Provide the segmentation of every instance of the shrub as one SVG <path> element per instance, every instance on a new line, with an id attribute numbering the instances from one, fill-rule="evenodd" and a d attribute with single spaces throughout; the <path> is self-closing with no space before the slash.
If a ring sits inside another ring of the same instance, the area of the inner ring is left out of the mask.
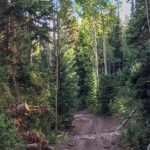
<path id="1" fill-rule="evenodd" d="M 3 150 L 16 150 L 21 149 L 23 150 L 24 148 L 24 146 L 19 135 L 15 129 L 13 129 L 14 123 L 14 121 L 12 119 L 8 118 L 6 114 L 2 113 L 0 115 L 0 134 L 1 132 L 0 137 L 0 149 Z"/>
<path id="2" fill-rule="evenodd" d="M 130 122 L 127 129 L 126 127 L 123 132 L 124 137 L 124 141 L 123 142 L 128 144 L 127 148 L 128 146 L 131 150 L 131 148 L 135 149 L 139 150 L 137 149 L 145 150 L 150 141 L 149 139 L 150 135 L 149 128 L 148 126 L 144 124 L 144 121 L 143 123 L 144 118 L 140 117 L 137 118 L 139 119 L 134 119 L 130 120 Z"/>
<path id="3" fill-rule="evenodd" d="M 115 84 L 111 76 L 107 76 L 103 75 L 100 80 L 100 84 L 99 89 L 98 98 L 100 110 L 103 113 L 110 113 L 111 108 L 116 95 L 116 89 Z"/>

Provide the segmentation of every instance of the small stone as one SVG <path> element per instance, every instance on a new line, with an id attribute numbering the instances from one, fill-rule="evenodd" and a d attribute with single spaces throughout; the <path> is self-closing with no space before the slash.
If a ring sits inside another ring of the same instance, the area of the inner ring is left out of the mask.
<path id="1" fill-rule="evenodd" d="M 116 145 L 116 142 L 112 141 L 111 143 L 112 145 Z"/>
<path id="2" fill-rule="evenodd" d="M 50 146 L 46 147 L 46 150 L 55 150 L 55 148 Z"/>
<path id="3" fill-rule="evenodd" d="M 106 146 L 108 147 L 104 147 L 104 149 L 109 149 L 111 147 Z"/>
<path id="4" fill-rule="evenodd" d="M 74 146 L 74 144 L 73 143 L 69 143 L 68 146 Z"/>

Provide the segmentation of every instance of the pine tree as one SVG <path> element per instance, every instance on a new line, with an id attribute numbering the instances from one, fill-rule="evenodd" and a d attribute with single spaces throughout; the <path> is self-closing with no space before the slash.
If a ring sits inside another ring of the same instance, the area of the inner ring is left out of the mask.
<path id="1" fill-rule="evenodd" d="M 78 86 L 77 85 L 77 80 L 78 80 L 75 69 L 75 63 L 74 52 L 75 44 L 77 36 L 77 26 L 78 28 L 77 22 L 71 10 L 72 9 L 71 5 L 71 1 L 57 1 L 59 8 L 57 8 L 57 12 L 56 19 L 54 27 L 53 39 L 55 42 L 53 53 L 53 57 L 52 68 L 54 68 L 52 72 L 54 81 L 52 82 L 56 82 L 54 84 L 57 89 L 57 91 L 55 91 L 55 102 L 55 110 L 58 118 L 57 121 L 57 126 L 61 128 L 62 127 L 64 127 L 69 123 L 76 108 L 77 102 L 77 98 L 76 100 Z M 67 10 L 66 8 L 66 3 L 68 6 Z"/>
<path id="2" fill-rule="evenodd" d="M 128 27 L 127 34 L 127 41 L 131 48 L 136 49 L 136 55 L 134 57 L 133 65 L 140 64 L 141 68 L 141 71 L 139 71 L 139 76 L 141 76 L 140 73 L 145 68 L 146 69 L 149 61 L 150 55 L 149 41 L 150 35 L 148 31 L 147 16 L 145 12 L 142 10 L 146 10 L 147 11 L 145 7 L 146 7 L 145 2 L 140 0 L 136 1 L 136 9 L 134 17 L 131 20 L 129 24 L 130 26 Z M 145 73 L 143 73 L 143 78 L 145 75 Z M 142 69 L 142 68 L 144 65 L 145 67 Z M 135 27 L 136 25 L 136 29 Z M 138 73 L 138 70 L 137 71 Z"/>
<path id="3" fill-rule="evenodd" d="M 85 30 L 81 27 L 78 40 L 76 44 L 77 44 L 76 51 L 75 50 L 76 60 L 76 68 L 77 74 L 79 77 L 78 85 L 79 87 L 78 95 L 79 103 L 79 109 L 92 108 L 92 110 L 95 105 L 96 91 L 96 89 L 97 83 L 95 75 L 94 60 L 93 47 L 89 40 L 92 40 L 84 38 L 87 36 L 83 30 Z M 93 72 L 94 70 L 94 74 Z"/>

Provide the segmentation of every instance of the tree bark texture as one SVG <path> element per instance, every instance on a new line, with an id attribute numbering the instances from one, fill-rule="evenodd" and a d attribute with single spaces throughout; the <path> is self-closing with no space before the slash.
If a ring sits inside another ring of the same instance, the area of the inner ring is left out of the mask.
<path id="1" fill-rule="evenodd" d="M 149 32 L 150 35 L 150 22 L 149 9 L 149 4 L 148 0 L 145 0 L 146 12 L 147 18 L 147 20 Z"/>
<path id="2" fill-rule="evenodd" d="M 94 45 L 93 43 L 94 48 L 95 60 L 95 68 L 96 76 L 97 88 L 99 85 L 99 68 L 98 55 L 98 51 L 97 44 L 96 33 L 97 29 L 96 28 L 96 23 L 94 23 L 94 28 L 93 26 L 94 30 L 93 37 Z"/>
<path id="3" fill-rule="evenodd" d="M 103 53 L 104 65 L 104 69 L 105 75 L 108 75 L 108 70 L 107 57 L 106 44 L 105 30 L 105 26 L 104 19 L 102 16 L 102 30 L 103 44 Z"/>

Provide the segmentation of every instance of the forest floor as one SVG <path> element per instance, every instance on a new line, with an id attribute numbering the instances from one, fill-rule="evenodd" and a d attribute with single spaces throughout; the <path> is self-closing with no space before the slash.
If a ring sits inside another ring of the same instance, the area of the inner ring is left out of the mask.
<path id="1" fill-rule="evenodd" d="M 118 126 L 118 119 L 112 116 L 97 116 L 90 114 L 86 112 L 78 112 L 74 117 L 72 124 L 73 127 L 69 134 L 69 136 L 67 140 L 60 144 L 57 144 L 56 149 L 59 150 L 107 150 L 105 149 L 112 150 L 121 150 L 118 145 L 119 145 L 119 141 L 120 135 L 117 131 L 116 133 L 115 130 Z"/>

